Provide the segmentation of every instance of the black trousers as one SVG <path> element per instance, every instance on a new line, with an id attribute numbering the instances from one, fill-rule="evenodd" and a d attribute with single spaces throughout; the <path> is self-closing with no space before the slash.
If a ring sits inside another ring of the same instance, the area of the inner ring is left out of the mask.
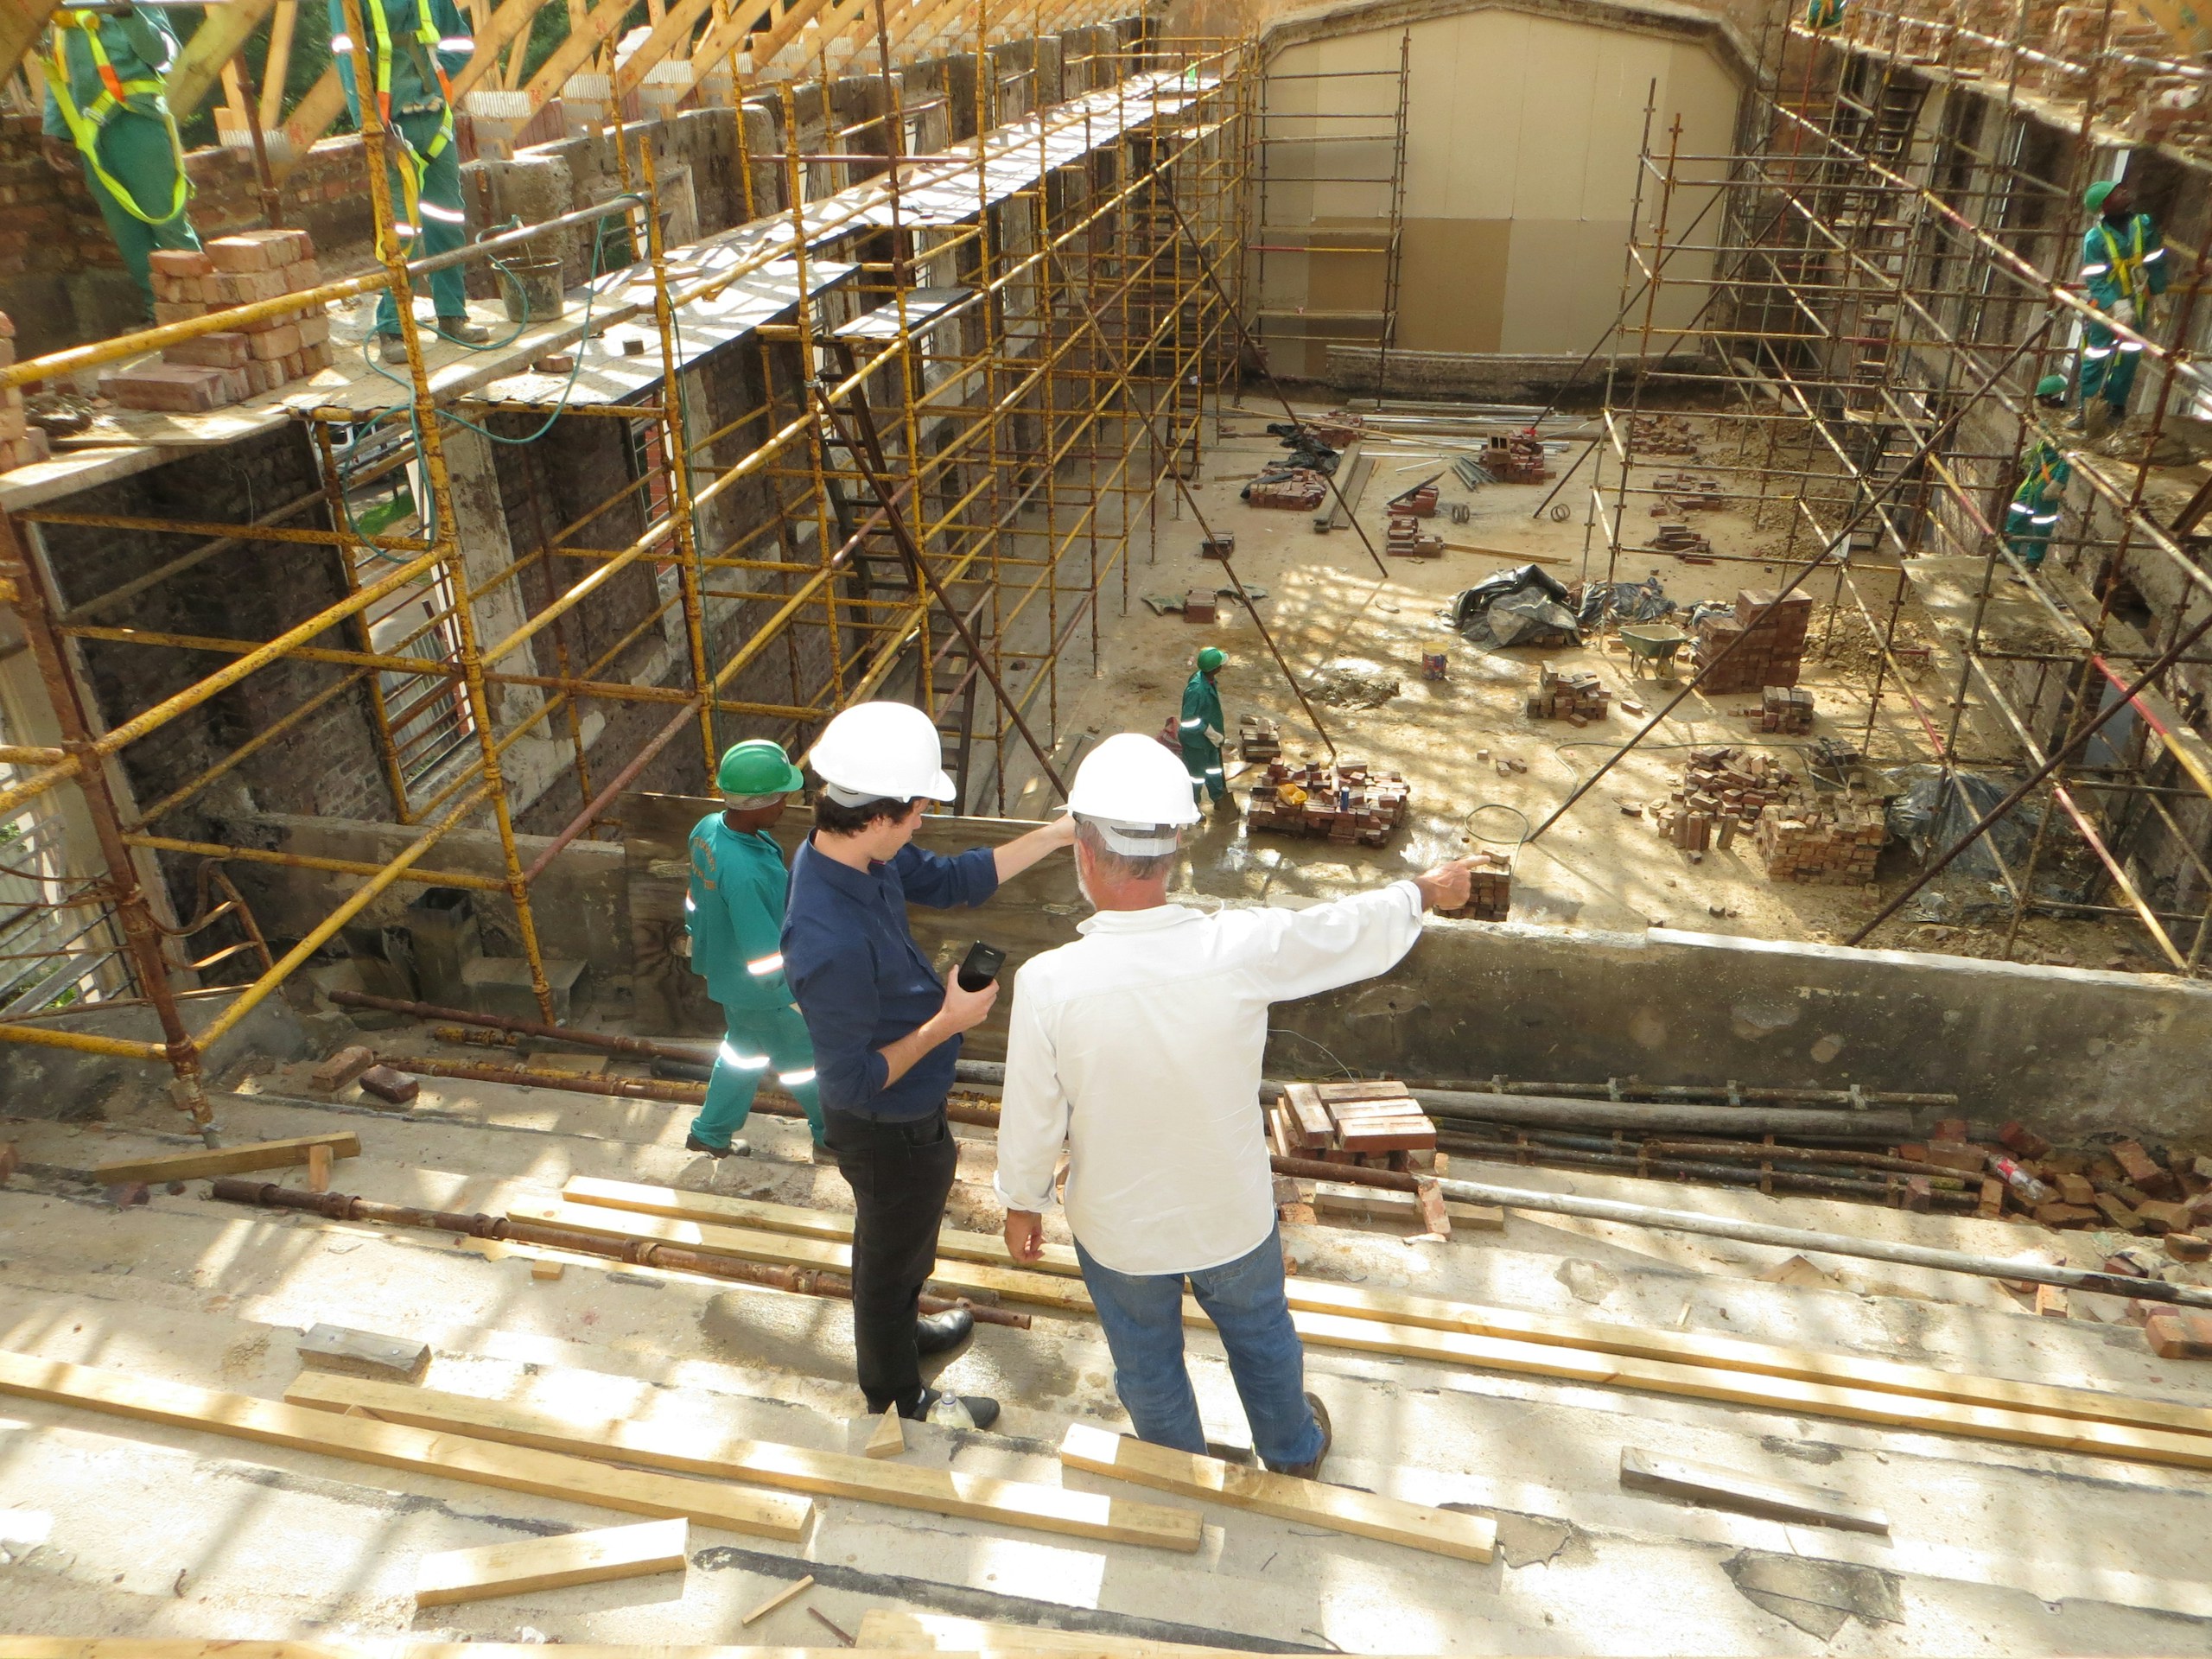
<path id="1" fill-rule="evenodd" d="M 916 1338 L 918 1299 L 933 1269 L 944 1205 L 956 1171 L 957 1147 L 941 1106 L 925 1119 L 894 1122 L 874 1122 L 833 1109 L 826 1111 L 826 1138 L 855 1199 L 852 1300 L 858 1379 L 872 1413 L 880 1414 L 894 1403 L 908 1411 L 918 1402 L 923 1388 Z"/>

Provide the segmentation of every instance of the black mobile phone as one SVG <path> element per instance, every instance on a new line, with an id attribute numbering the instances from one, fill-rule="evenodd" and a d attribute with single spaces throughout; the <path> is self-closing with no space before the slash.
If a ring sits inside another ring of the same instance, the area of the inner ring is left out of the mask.
<path id="1" fill-rule="evenodd" d="M 971 993 L 982 990 L 995 980 L 1006 958 L 1005 950 L 982 941 L 977 941 L 970 947 L 957 972 L 957 982 L 962 989 Z"/>

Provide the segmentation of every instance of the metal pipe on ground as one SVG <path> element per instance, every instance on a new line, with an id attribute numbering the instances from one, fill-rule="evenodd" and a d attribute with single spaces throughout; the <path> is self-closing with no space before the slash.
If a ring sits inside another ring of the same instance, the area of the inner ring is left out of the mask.
<path id="1" fill-rule="evenodd" d="M 362 1222 L 562 1249 L 627 1263 L 842 1300 L 851 1299 L 848 1276 L 817 1269 L 746 1262 L 646 1240 L 616 1240 L 534 1222 L 468 1213 L 437 1211 L 333 1192 L 316 1193 L 235 1177 L 218 1177 L 211 1183 L 211 1196 L 219 1200 L 260 1207 L 304 1211 L 334 1220 Z M 1031 1316 L 970 1301 L 924 1294 L 920 1309 L 931 1313 L 966 1306 L 977 1322 L 1027 1330 Z"/>
<path id="2" fill-rule="evenodd" d="M 1727 1084 L 1669 1085 L 1648 1084 L 1635 1078 L 1615 1078 L 1604 1083 L 1567 1083 L 1491 1078 L 1468 1079 L 1418 1078 L 1405 1080 L 1408 1088 L 1449 1091 L 1545 1095 L 1596 1099 L 1643 1098 L 1688 1102 L 1738 1101 L 1759 1104 L 1866 1104 L 1916 1108 L 1955 1108 L 1960 1096 L 1950 1093 L 1853 1091 L 1847 1090 L 1774 1088 Z"/>
<path id="3" fill-rule="evenodd" d="M 1446 1134 L 1439 1135 L 1440 1150 L 1481 1156 L 1494 1161 L 1547 1163 L 1623 1173 L 1651 1179 L 1673 1179 L 1890 1205 L 1894 1205 L 1904 1193 L 1901 1185 L 1779 1169 L 1764 1170 L 1678 1159 L 1649 1158 L 1632 1153 L 1489 1140 L 1468 1135 Z M 1930 1207 L 1971 1211 L 1978 1199 L 1955 1190 L 1930 1192 Z"/>
<path id="4" fill-rule="evenodd" d="M 2110 1295 L 2212 1310 L 2212 1290 L 2173 1285 L 2164 1281 L 2072 1268 L 2029 1258 L 2009 1259 L 1888 1241 L 1820 1232 L 1618 1201 L 1496 1185 L 1490 1183 L 1438 1178 L 1438 1191 L 1447 1200 L 1677 1231 L 1794 1251 L 1830 1255 L 1995 1279 L 2041 1283 Z M 1416 1178 L 1412 1174 L 1302 1159 L 1273 1158 L 1274 1173 L 1295 1178 L 1414 1192 Z"/>
<path id="5" fill-rule="evenodd" d="M 1408 1094 L 1433 1117 L 1547 1128 L 1656 1130 L 1738 1137 L 1768 1133 L 1904 1141 L 1912 1134 L 1910 1114 L 1900 1111 L 1827 1111 L 1802 1108 L 1761 1108 L 1667 1103 L 1620 1102 L 1409 1088 Z"/>

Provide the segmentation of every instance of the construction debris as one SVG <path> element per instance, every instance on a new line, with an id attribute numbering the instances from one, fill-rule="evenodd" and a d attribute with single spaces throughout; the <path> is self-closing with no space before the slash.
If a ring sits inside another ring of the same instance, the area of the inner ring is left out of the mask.
<path id="1" fill-rule="evenodd" d="M 1660 414 L 1632 414 L 1629 419 L 1629 440 L 1634 452 L 1643 456 L 1661 455 L 1696 459 L 1699 454 L 1695 440 L 1695 428 L 1688 418 L 1681 416 Z"/>
<path id="2" fill-rule="evenodd" d="M 1388 1080 L 1358 1080 L 1351 1082 L 1287 1083 L 1281 1100 L 1268 1114 L 1269 1133 L 1278 1156 L 1316 1159 L 1327 1163 L 1433 1173 L 1436 1165 L 1437 1129 L 1434 1122 L 1399 1084 Z"/>
<path id="3" fill-rule="evenodd" d="M 1526 700 L 1525 711 L 1531 719 L 1561 719 L 1579 728 L 1607 718 L 1611 693 L 1592 671 L 1578 669 L 1555 671 L 1548 664 L 1540 664 L 1538 684 Z"/>
<path id="4" fill-rule="evenodd" d="M 1811 595 L 1799 592 L 1782 598 L 1769 589 L 1740 589 L 1732 613 L 1701 616 L 1693 625 L 1696 664 L 1700 671 L 1712 668 L 1700 683 L 1708 696 L 1760 690 L 1768 686 L 1795 686 L 1798 680 L 1812 609 Z"/>
<path id="5" fill-rule="evenodd" d="M 1322 474 L 1302 467 L 1266 473 L 1244 487 L 1242 495 L 1251 507 L 1307 512 L 1318 507 L 1328 494 L 1326 480 Z"/>
<path id="6" fill-rule="evenodd" d="M 1239 737 L 1243 758 L 1247 761 L 1255 763 L 1277 759 L 1281 752 L 1278 721 L 1270 717 L 1251 713 L 1242 713 L 1238 717 Z"/>
<path id="7" fill-rule="evenodd" d="M 1364 761 L 1342 760 L 1333 768 L 1324 766 L 1294 766 L 1279 759 L 1269 762 L 1265 773 L 1254 787 L 1246 818 L 1247 829 L 1326 838 L 1334 843 L 1383 846 L 1407 819 L 1408 791 L 1402 774 L 1395 771 L 1371 772 Z"/>
<path id="8" fill-rule="evenodd" d="M 1479 849 L 1467 855 L 1471 865 L 1469 901 L 1458 907 L 1439 910 L 1436 914 L 1454 918 L 1493 921 L 1506 920 L 1510 908 L 1513 862 L 1509 855 Z"/>
<path id="9" fill-rule="evenodd" d="M 1761 707 L 1744 710 L 1742 716 L 1764 734 L 1810 734 L 1815 715 L 1815 697 L 1811 690 L 1802 687 L 1771 685 L 1764 687 Z"/>
<path id="10" fill-rule="evenodd" d="M 1687 563 L 1713 563 L 1712 547 L 1708 538 L 1691 530 L 1686 524 L 1663 523 L 1655 529 L 1650 543 L 1642 550 L 1670 555 Z"/>
<path id="11" fill-rule="evenodd" d="M 1430 558 L 1442 557 L 1446 544 L 1440 537 L 1421 533 L 1418 517 L 1394 512 L 1387 521 L 1385 552 L 1394 556 Z"/>
<path id="12" fill-rule="evenodd" d="M 1481 463 L 1482 470 L 1500 483 L 1532 484 L 1546 481 L 1552 476 L 1543 442 L 1529 432 L 1509 435 L 1494 435 L 1487 442 Z"/>
<path id="13" fill-rule="evenodd" d="M 1825 792 L 1793 779 L 1780 798 L 1769 804 L 1758 817 L 1753 840 L 1770 882 L 1863 884 L 1873 880 L 1881 849 L 1890 838 L 1882 803 L 1847 790 Z"/>

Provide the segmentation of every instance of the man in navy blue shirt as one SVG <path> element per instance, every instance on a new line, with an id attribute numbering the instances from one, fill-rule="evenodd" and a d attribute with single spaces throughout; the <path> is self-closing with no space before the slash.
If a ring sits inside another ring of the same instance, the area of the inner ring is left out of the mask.
<path id="1" fill-rule="evenodd" d="M 851 1294 L 858 1377 L 871 1411 L 924 1418 L 938 1396 L 921 1383 L 920 1358 L 955 1348 L 972 1332 L 973 1317 L 963 1309 L 919 1319 L 918 1301 L 930 1274 L 958 1152 L 944 1110 L 963 1033 L 989 1015 L 999 987 L 964 992 L 951 974 L 941 982 L 912 940 L 906 916 L 909 902 L 939 909 L 981 905 L 1006 880 L 1073 840 L 1073 819 L 1065 817 L 1001 846 L 944 857 L 911 845 L 926 801 L 953 801 L 957 791 L 942 767 L 940 737 L 926 714 L 907 704 L 870 702 L 833 718 L 807 759 L 824 783 L 816 799 L 817 828 L 794 857 L 782 938 L 785 972 L 812 1040 L 827 1141 L 855 1199 Z M 995 1401 L 968 1396 L 963 1402 L 977 1427 L 988 1427 L 999 1411 Z"/>

